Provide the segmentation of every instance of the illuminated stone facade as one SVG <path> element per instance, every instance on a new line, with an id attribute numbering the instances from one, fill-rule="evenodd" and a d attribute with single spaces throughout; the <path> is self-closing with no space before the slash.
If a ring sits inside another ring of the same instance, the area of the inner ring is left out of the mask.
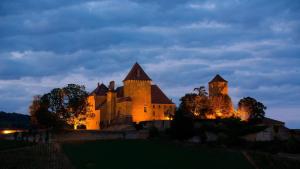
<path id="1" fill-rule="evenodd" d="M 225 118 L 229 117 L 234 116 L 234 107 L 230 97 L 228 94 L 228 82 L 221 77 L 220 75 L 216 75 L 209 83 L 209 98 L 211 102 L 214 114 L 209 116 L 208 118 Z"/>
<path id="2" fill-rule="evenodd" d="M 88 98 L 88 101 L 90 106 L 89 111 L 94 115 L 86 119 L 86 128 L 89 130 L 98 130 L 107 127 L 111 125 L 115 125 L 122 124 L 130 122 L 135 122 L 159 120 L 170 120 L 170 115 L 175 113 L 176 106 L 161 90 L 157 85 L 153 85 L 151 80 L 138 63 L 136 63 L 132 68 L 126 77 L 123 81 L 123 86 L 115 88 L 115 84 L 112 80 L 107 88 L 104 84 L 98 84 L 97 88 L 92 92 Z"/>

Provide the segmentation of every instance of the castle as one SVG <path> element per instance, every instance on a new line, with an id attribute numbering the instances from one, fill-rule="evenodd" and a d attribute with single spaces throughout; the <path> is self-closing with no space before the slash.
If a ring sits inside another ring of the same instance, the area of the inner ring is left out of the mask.
<path id="1" fill-rule="evenodd" d="M 120 124 L 128 122 L 134 122 L 138 123 L 144 121 L 166 120 L 170 120 L 171 115 L 175 114 L 176 106 L 163 92 L 158 86 L 152 83 L 152 81 L 139 64 L 136 62 L 130 71 L 123 81 L 123 86 L 115 88 L 115 82 L 111 81 L 108 86 L 102 84 L 98 84 L 95 90 L 88 96 L 89 111 L 93 115 L 86 118 L 86 129 L 91 130 L 97 130 L 116 124 Z"/>

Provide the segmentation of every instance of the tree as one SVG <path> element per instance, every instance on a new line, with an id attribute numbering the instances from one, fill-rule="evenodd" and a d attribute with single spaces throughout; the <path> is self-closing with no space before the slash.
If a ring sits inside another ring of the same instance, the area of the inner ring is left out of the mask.
<path id="1" fill-rule="evenodd" d="M 198 87 L 200 88 L 194 88 L 194 91 L 198 91 L 198 96 L 207 96 L 208 94 L 206 91 L 205 87 L 203 86 Z"/>
<path id="2" fill-rule="evenodd" d="M 57 114 L 53 113 L 54 112 L 49 111 L 49 94 L 46 94 L 42 96 L 38 95 L 33 97 L 33 99 L 32 103 L 29 108 L 29 110 L 31 117 L 31 124 L 34 126 L 41 128 L 53 128 L 57 129 L 62 127 L 63 125 L 63 121 L 62 121 L 58 118 Z"/>
<path id="3" fill-rule="evenodd" d="M 180 140 L 184 140 L 189 138 L 193 136 L 194 134 L 194 120 L 199 119 L 205 119 L 207 115 L 208 114 L 212 112 L 210 102 L 204 87 L 194 88 L 199 92 L 197 93 L 188 93 L 180 99 L 181 102 L 175 114 L 171 124 L 171 133 L 173 137 Z"/>
<path id="4" fill-rule="evenodd" d="M 211 104 L 213 112 L 214 112 L 217 117 L 225 118 L 229 118 L 229 117 L 233 116 L 234 112 L 234 108 L 230 97 L 228 95 L 220 94 L 219 95 L 215 95 L 210 97 Z"/>
<path id="5" fill-rule="evenodd" d="M 87 111 L 89 106 L 87 100 L 88 94 L 85 90 L 85 87 L 83 86 L 72 84 L 68 84 L 67 86 L 63 88 L 64 96 L 64 104 L 66 111 L 66 117 L 68 117 L 68 123 L 74 125 L 75 129 L 78 125 L 84 125 L 85 123 L 86 116 L 93 116 L 88 112 Z"/>
<path id="6" fill-rule="evenodd" d="M 40 105 L 41 96 L 39 95 L 37 95 L 33 97 L 33 100 L 30 106 L 29 107 L 29 112 L 31 116 L 31 124 L 35 126 L 36 124 L 37 126 L 38 122 L 36 114 L 39 109 L 40 109 L 40 107 L 41 103 Z"/>
<path id="7" fill-rule="evenodd" d="M 180 105 L 180 109 L 186 112 L 192 113 L 191 114 L 192 116 L 197 119 L 205 119 L 207 115 L 211 113 L 212 112 L 211 105 L 210 101 L 205 90 L 205 88 L 200 87 L 199 90 L 198 94 L 192 93 L 187 94 L 179 100 L 181 101 Z"/>
<path id="8" fill-rule="evenodd" d="M 69 118 L 68 113 L 67 115 L 66 110 L 64 102 L 64 93 L 63 89 L 58 88 L 54 88 L 50 93 L 45 94 L 42 98 L 43 103 L 46 105 L 48 104 L 49 108 L 48 108 L 50 112 L 52 112 L 56 114 L 58 118 L 65 119 Z"/>
<path id="9" fill-rule="evenodd" d="M 259 102 L 255 99 L 250 97 L 246 97 L 246 98 L 241 99 L 238 104 L 239 113 L 240 112 L 247 113 L 248 115 L 249 120 L 251 120 L 255 121 L 263 119 L 265 115 L 265 111 L 267 108 L 263 103 Z"/>
<path id="10" fill-rule="evenodd" d="M 37 123 L 41 126 L 49 128 L 50 127 L 61 127 L 65 124 L 73 125 L 76 126 L 82 124 L 85 119 L 88 108 L 88 104 L 87 99 L 88 94 L 85 90 L 84 86 L 73 84 L 69 84 L 63 88 L 57 88 L 53 89 L 50 93 L 47 93 L 42 96 L 38 96 L 34 97 L 33 101 L 30 107 L 29 106 L 30 114 L 33 116 L 32 119 L 36 119 Z"/>
<path id="11" fill-rule="evenodd" d="M 185 112 L 185 110 L 179 108 L 176 112 L 174 116 L 174 118 L 171 123 L 171 134 L 173 138 L 180 140 L 185 140 L 193 136 L 194 134 L 194 130 L 193 119 L 188 112 Z"/>

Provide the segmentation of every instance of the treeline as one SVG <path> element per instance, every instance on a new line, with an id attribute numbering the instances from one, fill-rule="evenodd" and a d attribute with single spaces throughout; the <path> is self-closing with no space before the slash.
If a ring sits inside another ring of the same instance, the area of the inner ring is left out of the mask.
<path id="1" fill-rule="evenodd" d="M 13 112 L 13 113 L 6 112 L 2 111 L 0 111 L 0 128 L 5 129 L 28 129 L 30 126 L 30 116 L 28 115 L 21 114 Z"/>

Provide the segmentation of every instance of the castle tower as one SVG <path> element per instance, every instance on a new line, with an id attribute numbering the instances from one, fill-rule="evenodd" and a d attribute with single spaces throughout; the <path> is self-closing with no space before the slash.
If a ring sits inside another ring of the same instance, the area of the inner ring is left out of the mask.
<path id="1" fill-rule="evenodd" d="M 209 83 L 209 98 L 212 104 L 213 110 L 215 112 L 215 116 L 220 118 L 224 118 L 232 116 L 234 111 L 233 103 L 232 103 L 231 99 L 228 94 L 228 82 L 219 75 L 217 74 Z"/>
<path id="2" fill-rule="evenodd" d="M 218 74 L 209 82 L 209 96 L 214 96 L 222 94 L 223 95 L 228 95 L 228 82 L 224 79 Z"/>
<path id="3" fill-rule="evenodd" d="M 132 101 L 131 100 L 131 105 L 132 107 L 130 111 L 132 111 L 130 113 L 134 122 L 137 122 L 151 120 L 152 111 L 151 102 L 151 80 L 138 63 L 135 63 L 134 65 L 126 77 L 123 81 L 124 85 L 124 97 L 130 97 Z"/>

